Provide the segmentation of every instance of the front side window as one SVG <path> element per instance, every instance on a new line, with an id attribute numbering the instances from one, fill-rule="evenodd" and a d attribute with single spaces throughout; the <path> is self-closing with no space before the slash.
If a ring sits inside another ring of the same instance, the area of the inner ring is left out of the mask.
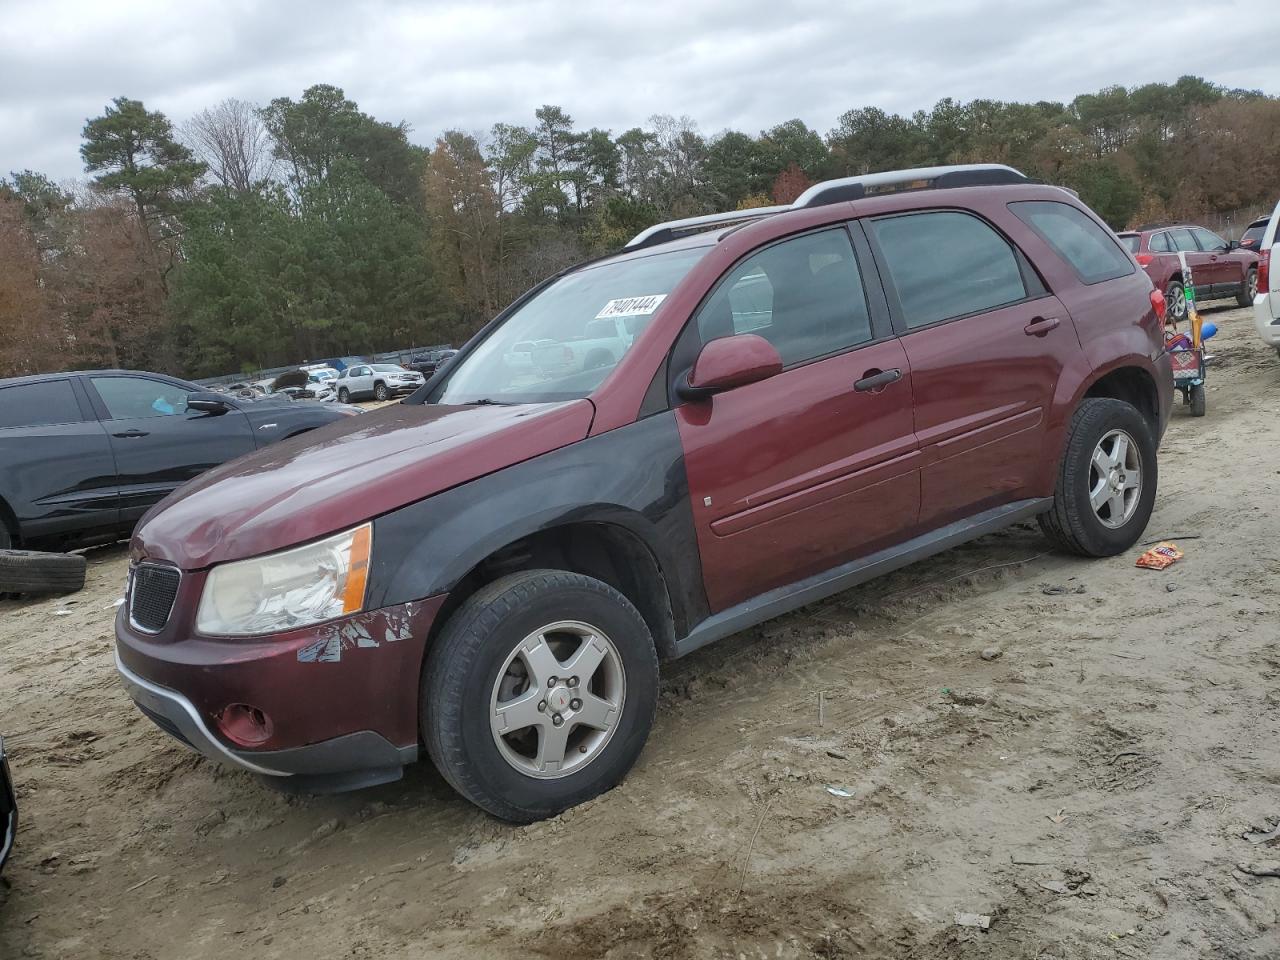
<path id="1" fill-rule="evenodd" d="M 110 419 L 150 418 L 185 414 L 187 407 L 187 390 L 165 382 L 137 377 L 92 377 L 91 381 L 108 410 Z"/>
<path id="2" fill-rule="evenodd" d="M 1012 246 L 986 222 L 968 214 L 949 211 L 937 211 L 872 220 L 870 224 L 883 254 L 908 328 L 915 329 L 941 321 L 990 310 L 1022 300 L 1029 296 Z"/>
<path id="3" fill-rule="evenodd" d="M 70 381 L 64 379 L 16 385 L 0 388 L 0 429 L 19 427 L 29 427 L 81 422 L 83 418 Z"/>
<path id="4" fill-rule="evenodd" d="M 1135 268 L 1117 245 L 1109 231 L 1105 230 L 1083 212 L 1070 204 L 1050 201 L 1029 201 L 1009 203 L 1010 210 L 1036 233 L 1069 265 L 1084 284 L 1092 284 L 1132 274 Z M 1136 252 L 1138 238 L 1135 234 L 1130 251 Z"/>
<path id="5" fill-rule="evenodd" d="M 461 360 L 451 360 L 443 388 L 433 396 L 433 403 L 464 404 L 485 401 L 504 403 L 552 402 L 586 397 L 599 386 L 668 296 L 709 247 L 701 246 L 588 265 L 561 277 L 523 303 Z"/>
<path id="6" fill-rule="evenodd" d="M 778 351 L 785 365 L 789 366 L 831 354 L 872 339 L 871 325 L 863 283 L 848 233 L 842 227 L 783 241 L 753 255 L 730 270 L 710 299 L 699 310 L 696 321 L 702 342 L 734 334 L 753 333 L 769 341 Z"/>
<path id="7" fill-rule="evenodd" d="M 1196 243 L 1193 235 L 1189 229 L 1183 228 L 1176 228 L 1169 231 L 1169 235 L 1174 251 L 1181 252 L 1200 252 L 1200 248 Z"/>
<path id="8" fill-rule="evenodd" d="M 1220 237 L 1205 228 L 1195 227 L 1192 231 L 1196 238 L 1201 249 L 1206 252 L 1220 252 L 1227 248 L 1228 244 Z"/>

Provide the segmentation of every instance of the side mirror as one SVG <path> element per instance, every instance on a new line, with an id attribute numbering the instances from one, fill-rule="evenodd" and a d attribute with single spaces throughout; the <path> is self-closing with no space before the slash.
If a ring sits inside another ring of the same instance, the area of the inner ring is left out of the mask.
<path id="1" fill-rule="evenodd" d="M 755 334 L 741 334 L 712 340 L 703 347 L 685 380 L 678 388 L 678 392 L 683 398 L 692 400 L 705 398 L 722 391 L 760 381 L 781 373 L 783 362 L 776 348 L 765 339 Z"/>
<path id="2" fill-rule="evenodd" d="M 1229 241 L 1226 248 L 1228 252 L 1236 249 L 1240 247 L 1239 241 L 1234 239 Z"/>
<path id="3" fill-rule="evenodd" d="M 214 415 L 221 415 L 226 413 L 232 408 L 225 398 L 211 392 L 197 392 L 187 395 L 187 409 Z"/>

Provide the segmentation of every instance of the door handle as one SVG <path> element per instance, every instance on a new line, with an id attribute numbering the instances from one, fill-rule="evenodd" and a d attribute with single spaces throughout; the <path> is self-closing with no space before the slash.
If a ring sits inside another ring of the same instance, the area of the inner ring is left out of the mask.
<path id="1" fill-rule="evenodd" d="M 854 387 L 857 392 L 875 392 L 901 379 L 903 373 L 897 368 L 883 371 L 874 368 L 865 372 L 863 377 L 855 382 Z"/>
<path id="2" fill-rule="evenodd" d="M 1059 326 L 1060 320 L 1055 317 L 1047 318 L 1037 317 L 1024 326 L 1024 333 L 1028 335 L 1041 337 L 1046 335 L 1051 331 Z"/>
<path id="3" fill-rule="evenodd" d="M 141 438 L 149 435 L 149 432 L 135 429 L 131 429 L 129 430 L 112 434 L 113 437 L 120 438 Z"/>

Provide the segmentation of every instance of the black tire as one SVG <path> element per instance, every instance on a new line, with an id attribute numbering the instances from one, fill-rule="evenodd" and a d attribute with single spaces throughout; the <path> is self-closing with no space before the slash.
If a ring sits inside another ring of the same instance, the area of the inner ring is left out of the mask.
<path id="1" fill-rule="evenodd" d="M 86 559 L 81 555 L 18 550 L 0 550 L 0 593 L 27 594 L 62 594 L 76 592 L 84 587 L 86 573 Z"/>
<path id="2" fill-rule="evenodd" d="M 1182 323 L 1187 317 L 1187 312 L 1184 289 L 1182 281 L 1174 279 L 1168 284 L 1165 291 L 1166 307 L 1166 324 Z"/>
<path id="3" fill-rule="evenodd" d="M 1255 295 L 1257 288 L 1257 269 L 1251 269 L 1247 272 L 1245 282 L 1240 294 L 1237 297 L 1237 304 L 1241 307 L 1249 307 L 1253 305 Z"/>
<path id="4" fill-rule="evenodd" d="M 345 404 L 350 402 L 350 398 L 349 391 L 344 387 L 339 389 L 338 394 L 338 401 Z"/>
<path id="5" fill-rule="evenodd" d="M 380 382 L 375 383 L 374 398 L 380 402 L 388 400 L 390 395 L 385 383 Z"/>
<path id="6" fill-rule="evenodd" d="M 1203 417 L 1206 413 L 1206 393 L 1204 383 L 1192 385 L 1190 389 L 1190 414 L 1194 417 Z"/>
<path id="7" fill-rule="evenodd" d="M 530 822 L 549 817 L 609 790 L 622 780 L 641 752 L 654 720 L 658 693 L 658 662 L 651 634 L 636 608 L 617 590 L 588 576 L 556 570 L 535 570 L 512 574 L 480 589 L 452 615 L 428 655 L 421 683 L 421 731 L 428 753 L 446 780 L 464 797 L 495 816 L 512 822 Z M 490 726 L 490 706 L 495 683 L 508 658 L 529 634 L 563 619 L 583 621 L 611 638 L 625 674 L 625 695 L 615 729 L 598 754 L 579 770 L 554 779 L 539 779 L 516 768 L 502 755 Z"/>
<path id="8" fill-rule="evenodd" d="M 1067 552 L 1090 557 L 1114 556 L 1131 547 L 1145 530 L 1153 508 L 1158 481 L 1158 468 L 1155 443 L 1145 417 L 1131 404 L 1108 398 L 1087 398 L 1076 409 L 1069 426 L 1066 447 L 1060 464 L 1052 509 L 1038 517 L 1042 531 L 1055 546 Z M 1090 504 L 1090 470 L 1093 454 L 1100 441 L 1112 430 L 1123 430 L 1132 439 L 1137 450 L 1142 479 L 1134 512 L 1120 527 L 1108 527 Z"/>

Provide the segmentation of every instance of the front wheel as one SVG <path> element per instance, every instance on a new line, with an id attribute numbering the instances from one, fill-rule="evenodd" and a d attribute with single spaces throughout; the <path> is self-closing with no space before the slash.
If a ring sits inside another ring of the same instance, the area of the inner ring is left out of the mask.
<path id="1" fill-rule="evenodd" d="M 388 389 L 384 383 L 379 382 L 375 385 L 374 394 L 375 399 L 380 402 L 385 401 L 390 398 Z"/>
<path id="2" fill-rule="evenodd" d="M 1239 306 L 1244 307 L 1252 306 L 1257 292 L 1258 284 L 1257 269 L 1250 269 L 1247 274 L 1245 280 L 1241 293 L 1237 296 L 1237 302 Z"/>
<path id="3" fill-rule="evenodd" d="M 557 570 L 537 570 L 512 574 L 478 590 L 452 616 L 429 654 L 422 681 L 421 732 L 429 754 L 447 781 L 466 798 L 495 816 L 518 823 L 547 818 L 611 789 L 622 779 L 640 754 L 653 722 L 658 694 L 658 663 L 652 638 L 642 616 L 622 594 L 594 578 Z"/>
<path id="4" fill-rule="evenodd" d="M 1059 548 L 1082 556 L 1101 557 L 1119 554 L 1133 545 L 1145 530 L 1153 508 L 1158 478 L 1155 442 L 1145 419 L 1133 405 L 1111 398 L 1089 398 L 1082 401 L 1071 420 L 1051 509 L 1038 519 L 1043 532 Z"/>

